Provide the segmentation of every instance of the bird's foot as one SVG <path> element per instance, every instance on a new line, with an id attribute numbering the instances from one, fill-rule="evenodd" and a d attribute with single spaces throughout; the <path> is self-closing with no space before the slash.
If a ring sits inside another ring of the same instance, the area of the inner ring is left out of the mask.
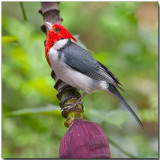
<path id="1" fill-rule="evenodd" d="M 82 107 L 83 106 L 81 100 L 87 93 L 85 91 L 78 100 L 74 103 L 67 106 L 61 109 L 64 110 L 62 111 L 67 110 L 68 111 L 74 109 L 75 108 L 80 109 L 84 109 L 82 108 L 84 107 L 80 108 L 77 107 L 79 103 Z"/>
<path id="2" fill-rule="evenodd" d="M 79 98 L 76 102 L 63 108 L 63 110 L 73 110 L 71 109 L 75 108 L 80 104 L 82 107 L 82 102 L 80 102 Z"/>

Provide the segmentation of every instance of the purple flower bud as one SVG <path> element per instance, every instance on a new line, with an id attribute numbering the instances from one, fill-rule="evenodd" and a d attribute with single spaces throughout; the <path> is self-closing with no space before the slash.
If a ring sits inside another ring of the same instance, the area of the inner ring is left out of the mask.
<path id="1" fill-rule="evenodd" d="M 100 127 L 100 126 L 95 123 L 87 121 L 83 119 L 74 119 L 71 126 L 65 134 L 61 142 L 59 150 L 59 158 L 110 158 L 110 155 L 109 144 L 105 135 L 103 131 Z"/>

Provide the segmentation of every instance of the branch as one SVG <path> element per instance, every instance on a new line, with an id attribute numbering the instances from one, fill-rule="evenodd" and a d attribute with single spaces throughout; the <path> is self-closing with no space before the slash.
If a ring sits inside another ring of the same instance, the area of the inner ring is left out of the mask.
<path id="1" fill-rule="evenodd" d="M 84 105 L 80 104 L 74 108 L 73 108 L 69 110 L 63 109 L 65 107 L 72 104 L 77 101 L 77 100 L 80 96 L 80 94 L 76 88 L 74 88 L 63 82 L 59 79 L 56 76 L 53 70 L 52 71 L 51 75 L 55 82 L 56 82 L 54 88 L 57 89 L 58 93 L 57 96 L 60 101 L 60 107 L 61 107 L 63 111 L 62 110 L 62 115 L 64 118 L 68 118 L 68 114 L 72 111 L 74 111 L 82 113 L 83 111 L 83 106 Z M 39 12 L 43 17 L 44 24 L 46 22 L 54 23 L 58 23 L 61 24 L 61 23 L 63 20 L 60 15 L 60 12 L 58 8 L 59 4 L 59 2 L 41 2 L 41 8 L 39 11 Z M 46 26 L 43 24 L 41 27 L 41 29 L 46 35 Z M 70 124 L 70 121 L 69 122 Z M 67 125 L 68 127 L 68 124 Z"/>
<path id="2" fill-rule="evenodd" d="M 27 20 L 27 18 L 23 4 L 23 2 L 20 2 L 21 9 L 23 14 L 24 20 L 28 21 Z"/>

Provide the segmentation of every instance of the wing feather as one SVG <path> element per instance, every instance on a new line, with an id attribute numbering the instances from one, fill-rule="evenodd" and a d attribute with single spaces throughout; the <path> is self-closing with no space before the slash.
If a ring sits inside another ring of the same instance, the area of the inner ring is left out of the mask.
<path id="1" fill-rule="evenodd" d="M 116 78 L 112 72 L 108 70 L 108 68 L 104 66 L 104 65 L 97 61 L 90 55 L 89 56 L 88 52 L 76 44 L 70 41 L 66 46 L 61 49 L 60 48 L 60 52 L 64 54 L 64 60 L 67 65 L 83 74 L 84 74 L 96 80 L 100 80 L 105 81 L 121 89 L 122 88 L 118 86 L 118 84 L 122 85 L 121 84 L 117 78 Z"/>

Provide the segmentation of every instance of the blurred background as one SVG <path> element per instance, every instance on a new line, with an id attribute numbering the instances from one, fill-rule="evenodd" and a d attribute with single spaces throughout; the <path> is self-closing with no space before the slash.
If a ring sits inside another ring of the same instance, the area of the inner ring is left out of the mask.
<path id="1" fill-rule="evenodd" d="M 78 37 L 85 48 L 87 48 L 90 54 L 109 68 L 118 78 L 123 85 L 125 92 L 122 94 L 138 115 L 144 124 L 144 129 L 141 129 L 135 120 L 131 115 L 116 99 L 102 91 L 88 95 L 82 100 L 84 102 L 86 119 L 98 123 L 104 130 L 110 142 L 111 158 L 157 158 L 158 156 L 158 3 L 152 2 L 61 2 L 59 6 L 61 16 L 64 20 L 62 24 L 73 34 Z M 2 138 L 3 142 L 2 147 L 2 158 L 57 158 L 60 141 L 67 130 L 64 126 L 64 120 L 61 116 L 58 99 L 56 98 L 57 91 L 53 88 L 54 82 L 50 75 L 51 70 L 45 58 L 44 45 L 45 35 L 41 32 L 40 27 L 43 23 L 42 17 L 38 12 L 41 6 L 40 2 L 23 2 L 27 20 L 23 17 L 21 6 L 19 2 L 2 2 Z"/>

